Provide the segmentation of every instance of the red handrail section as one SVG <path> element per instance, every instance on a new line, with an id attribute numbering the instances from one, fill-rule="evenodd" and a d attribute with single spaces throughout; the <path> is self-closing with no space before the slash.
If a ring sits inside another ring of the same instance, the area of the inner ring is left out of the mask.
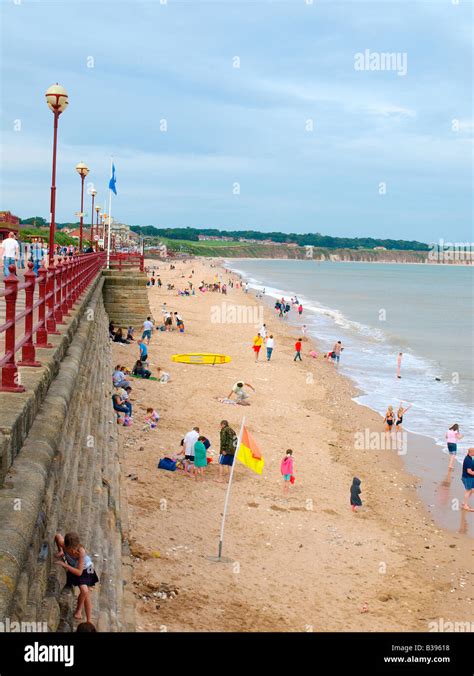
<path id="1" fill-rule="evenodd" d="M 142 272 L 144 272 L 144 258 L 143 254 L 137 253 L 122 253 L 110 253 L 110 267 L 119 271 L 137 268 Z"/>
<path id="2" fill-rule="evenodd" d="M 23 283 L 17 278 L 15 265 L 9 265 L 9 274 L 4 280 L 4 290 L 0 290 L 0 298 L 5 299 L 5 323 L 0 326 L 0 335 L 5 334 L 4 354 L 0 359 L 1 376 L 0 391 L 11 392 L 24 392 L 26 388 L 20 382 L 18 366 L 40 367 L 41 363 L 36 359 L 36 348 L 50 348 L 54 346 L 48 342 L 48 336 L 60 333 L 58 327 L 65 324 L 64 318 L 68 316 L 74 305 L 106 263 L 106 252 L 99 252 L 55 259 L 55 264 L 39 268 L 37 278 L 33 270 L 33 263 L 29 262 Z M 24 292 L 24 307 L 19 313 L 17 307 L 20 292 Z M 17 336 L 22 322 L 24 322 L 24 334 L 18 341 Z M 16 355 L 21 350 L 21 360 L 17 362 Z"/>

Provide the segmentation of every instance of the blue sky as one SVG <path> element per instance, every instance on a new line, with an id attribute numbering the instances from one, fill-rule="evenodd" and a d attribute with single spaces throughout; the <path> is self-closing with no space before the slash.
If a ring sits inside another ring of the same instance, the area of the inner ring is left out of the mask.
<path id="1" fill-rule="evenodd" d="M 88 163 L 100 205 L 106 200 L 110 155 L 116 163 L 118 197 L 113 198 L 112 214 L 125 223 L 147 225 L 241 228 L 427 240 L 472 241 L 472 4 L 466 0 L 396 1 L 283 0 L 279 1 L 140 1 L 2 0 L 2 180 L 1 207 L 22 216 L 48 215 L 53 117 L 44 100 L 44 91 L 56 81 L 68 90 L 70 106 L 60 119 L 57 188 L 57 221 L 68 221 L 80 207 L 80 180 L 73 167 L 80 161 Z M 406 53 L 408 70 L 404 77 L 393 70 L 355 70 L 355 53 Z M 167 131 L 160 131 L 160 120 L 166 120 Z M 386 183 L 386 194 L 380 194 L 379 184 Z M 21 122 L 21 130 L 14 130 L 15 119 Z"/>

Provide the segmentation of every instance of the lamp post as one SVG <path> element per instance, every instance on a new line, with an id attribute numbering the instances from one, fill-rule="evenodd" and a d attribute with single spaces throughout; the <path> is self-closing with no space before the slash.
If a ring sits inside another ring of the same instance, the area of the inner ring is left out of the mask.
<path id="1" fill-rule="evenodd" d="M 57 83 L 49 88 L 45 94 L 48 106 L 52 111 L 54 115 L 53 149 L 52 170 L 52 177 L 50 207 L 50 221 L 49 244 L 49 264 L 52 265 L 54 260 L 55 213 L 56 179 L 57 136 L 59 115 L 65 110 L 68 104 L 68 95 L 65 89 Z"/>
<path id="2" fill-rule="evenodd" d="M 95 242 L 95 248 L 96 252 L 98 251 L 99 243 L 98 241 L 99 237 L 99 213 L 101 208 L 98 204 L 95 208 L 96 214 L 97 214 L 96 219 L 96 233 L 97 239 Z"/>
<path id="3" fill-rule="evenodd" d="M 84 181 L 89 172 L 89 168 L 85 164 L 81 162 L 76 166 L 76 170 L 81 177 L 81 198 L 80 221 L 80 229 L 79 250 L 82 254 L 83 242 L 83 224 L 84 190 Z"/>

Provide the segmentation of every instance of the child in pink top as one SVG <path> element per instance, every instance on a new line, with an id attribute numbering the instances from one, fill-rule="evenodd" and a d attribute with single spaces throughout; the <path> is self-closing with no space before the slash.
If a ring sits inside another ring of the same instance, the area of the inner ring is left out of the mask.
<path id="1" fill-rule="evenodd" d="M 286 452 L 285 456 L 281 462 L 281 473 L 284 479 L 284 484 L 283 491 L 285 495 L 288 494 L 290 484 L 293 476 L 294 465 L 293 456 L 292 458 L 293 452 L 290 448 Z"/>

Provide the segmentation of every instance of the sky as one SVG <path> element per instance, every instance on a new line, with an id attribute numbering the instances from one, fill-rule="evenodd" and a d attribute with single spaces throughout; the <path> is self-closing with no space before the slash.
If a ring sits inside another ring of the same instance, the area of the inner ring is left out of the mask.
<path id="1" fill-rule="evenodd" d="M 76 220 L 80 205 L 80 179 L 74 167 L 81 160 L 91 167 L 87 185 L 99 191 L 95 203 L 108 205 L 108 184 L 111 155 L 116 166 L 117 197 L 113 196 L 112 215 L 121 222 L 162 227 L 205 227 L 312 232 L 347 237 L 364 236 L 425 241 L 473 242 L 472 195 L 472 3 L 465 0 L 369 0 L 274 0 L 156 0 L 147 2 L 114 0 L 1 0 L 1 123 L 2 143 L 0 207 L 24 218 L 38 214 L 49 219 L 53 118 L 43 96 L 48 87 L 58 81 L 69 93 L 69 107 L 59 119 L 56 221 Z M 394 53 L 399 61 L 385 61 L 383 54 Z M 90 215 L 89 196 L 84 210 Z"/>

